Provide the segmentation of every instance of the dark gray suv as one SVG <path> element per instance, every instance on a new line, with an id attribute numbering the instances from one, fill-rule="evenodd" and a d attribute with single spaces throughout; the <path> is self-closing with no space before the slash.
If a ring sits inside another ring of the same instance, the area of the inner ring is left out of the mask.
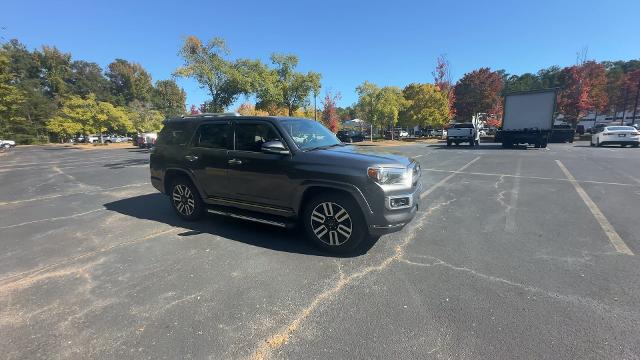
<path id="1" fill-rule="evenodd" d="M 150 157 L 151 180 L 154 187 L 170 197 L 172 207 L 180 217 L 186 220 L 195 220 L 207 212 L 284 227 L 300 224 L 313 242 L 323 249 L 335 252 L 348 252 L 353 250 L 368 236 L 375 237 L 399 230 L 412 220 L 419 206 L 421 182 L 420 166 L 414 160 L 394 155 L 365 153 L 356 147 L 343 144 L 323 125 L 312 120 L 283 117 L 250 117 L 233 114 L 204 114 L 166 120 Z"/>

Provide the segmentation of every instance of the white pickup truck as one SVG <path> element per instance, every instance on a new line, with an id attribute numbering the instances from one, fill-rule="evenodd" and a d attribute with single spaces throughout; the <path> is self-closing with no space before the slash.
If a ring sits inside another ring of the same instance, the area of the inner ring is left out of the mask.
<path id="1" fill-rule="evenodd" d="M 447 146 L 451 146 L 454 142 L 457 146 L 461 143 L 469 143 L 470 146 L 475 146 L 479 144 L 480 135 L 473 123 L 456 123 L 449 128 L 447 132 Z"/>
<path id="2" fill-rule="evenodd" d="M 11 140 L 0 139 L 0 148 L 4 148 L 15 147 L 16 145 L 15 141 Z"/>

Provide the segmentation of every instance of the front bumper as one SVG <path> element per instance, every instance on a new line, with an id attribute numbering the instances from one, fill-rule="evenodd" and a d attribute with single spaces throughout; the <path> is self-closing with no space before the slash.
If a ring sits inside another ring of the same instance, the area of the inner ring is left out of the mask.
<path id="1" fill-rule="evenodd" d="M 419 181 L 418 184 L 411 192 L 394 194 L 385 196 L 385 206 L 380 210 L 375 212 L 369 222 L 369 233 L 373 236 L 379 236 L 399 231 L 414 218 L 420 206 L 420 195 L 422 192 L 422 186 Z M 389 205 L 391 199 L 397 199 L 400 198 L 409 198 L 409 204 L 400 208 L 394 209 L 390 209 Z"/>

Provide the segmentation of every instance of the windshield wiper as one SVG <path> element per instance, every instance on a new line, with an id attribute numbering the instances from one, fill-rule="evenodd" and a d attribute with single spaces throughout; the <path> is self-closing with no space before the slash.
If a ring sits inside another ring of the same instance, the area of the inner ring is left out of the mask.
<path id="1" fill-rule="evenodd" d="M 327 149 L 333 147 L 339 147 L 346 146 L 346 144 L 341 143 L 337 143 L 335 144 L 327 145 L 314 147 L 304 150 L 306 151 L 310 151 L 314 150 Z"/>

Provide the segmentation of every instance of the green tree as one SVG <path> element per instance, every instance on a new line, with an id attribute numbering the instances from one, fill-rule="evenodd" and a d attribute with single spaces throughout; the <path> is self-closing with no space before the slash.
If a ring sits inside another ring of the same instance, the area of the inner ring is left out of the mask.
<path id="1" fill-rule="evenodd" d="M 257 108 L 265 110 L 282 107 L 286 108 L 289 116 L 291 116 L 299 109 L 309 105 L 309 97 L 312 93 L 317 94 L 320 88 L 321 74 L 311 71 L 306 74 L 294 71 L 298 64 L 298 58 L 294 55 L 272 54 L 271 60 L 275 68 L 266 72 L 262 78 L 257 94 Z"/>
<path id="2" fill-rule="evenodd" d="M 85 97 L 92 93 L 95 94 L 98 101 L 105 101 L 112 102 L 113 100 L 110 89 L 110 81 L 104 76 L 102 68 L 98 64 L 81 60 L 71 62 L 71 73 L 68 80 L 70 91 L 72 94 Z"/>
<path id="3" fill-rule="evenodd" d="M 140 133 L 146 132 L 159 131 L 162 127 L 162 123 L 165 117 L 160 111 L 149 108 L 146 104 L 138 101 L 133 101 L 128 108 L 128 112 L 132 127 L 136 131 Z"/>
<path id="4" fill-rule="evenodd" d="M 397 124 L 399 118 L 399 114 L 406 104 L 401 89 L 397 87 L 390 86 L 381 88 L 372 83 L 366 81 L 356 88 L 359 98 L 356 108 L 359 117 L 371 123 L 374 127 L 393 126 Z"/>
<path id="5" fill-rule="evenodd" d="M 187 111 L 185 105 L 186 99 L 186 94 L 184 90 L 178 86 L 174 80 L 161 80 L 156 82 L 152 99 L 152 103 L 157 110 L 163 113 L 165 117 L 175 117 L 183 114 Z"/>
<path id="6" fill-rule="evenodd" d="M 407 105 L 401 114 L 401 118 L 403 125 L 412 127 L 419 125 L 424 128 L 428 126 L 435 127 L 442 127 L 449 122 L 449 104 L 447 95 L 442 92 L 436 85 L 428 84 L 418 84 L 414 83 L 407 86 L 403 89 L 403 95 Z"/>
<path id="7" fill-rule="evenodd" d="M 121 106 L 126 105 L 135 100 L 145 102 L 149 102 L 153 91 L 151 75 L 138 63 L 132 63 L 126 60 L 121 59 L 117 59 L 109 64 L 106 75 L 110 82 L 112 93 L 115 98 L 115 103 Z"/>
<path id="8" fill-rule="evenodd" d="M 0 52 L 0 136 L 7 136 L 16 132 L 24 125 L 25 119 L 20 115 L 19 111 L 22 105 L 25 101 L 25 97 L 22 91 L 12 84 L 13 79 L 13 75 L 10 70 L 10 62 L 8 57 L 4 52 Z"/>
<path id="9" fill-rule="evenodd" d="M 41 70 L 41 77 L 42 83 L 47 94 L 52 97 L 59 96 L 57 97 L 64 96 L 68 91 L 67 83 L 71 75 L 71 55 L 67 53 L 63 53 L 55 47 L 43 46 L 41 51 L 35 53 L 38 57 Z"/>
<path id="10" fill-rule="evenodd" d="M 201 88 L 207 89 L 212 99 L 205 104 L 205 110 L 212 112 L 222 112 L 233 103 L 241 94 L 248 95 L 253 91 L 257 77 L 263 72 L 261 63 L 257 61 L 245 60 L 230 61 L 225 58 L 230 54 L 223 39 L 215 38 L 204 45 L 196 36 L 189 36 L 185 40 L 179 53 L 184 61 L 184 65 L 175 70 L 174 75 L 178 77 L 193 78 L 200 84 Z"/>
<path id="11" fill-rule="evenodd" d="M 74 95 L 64 99 L 61 107 L 57 115 L 47 122 L 47 129 L 62 138 L 67 138 L 72 135 L 80 133 L 86 135 L 93 133 L 101 133 L 110 132 L 127 133 L 133 131 L 133 126 L 125 109 L 109 103 L 97 101 L 94 94 L 90 94 L 85 98 Z"/>

